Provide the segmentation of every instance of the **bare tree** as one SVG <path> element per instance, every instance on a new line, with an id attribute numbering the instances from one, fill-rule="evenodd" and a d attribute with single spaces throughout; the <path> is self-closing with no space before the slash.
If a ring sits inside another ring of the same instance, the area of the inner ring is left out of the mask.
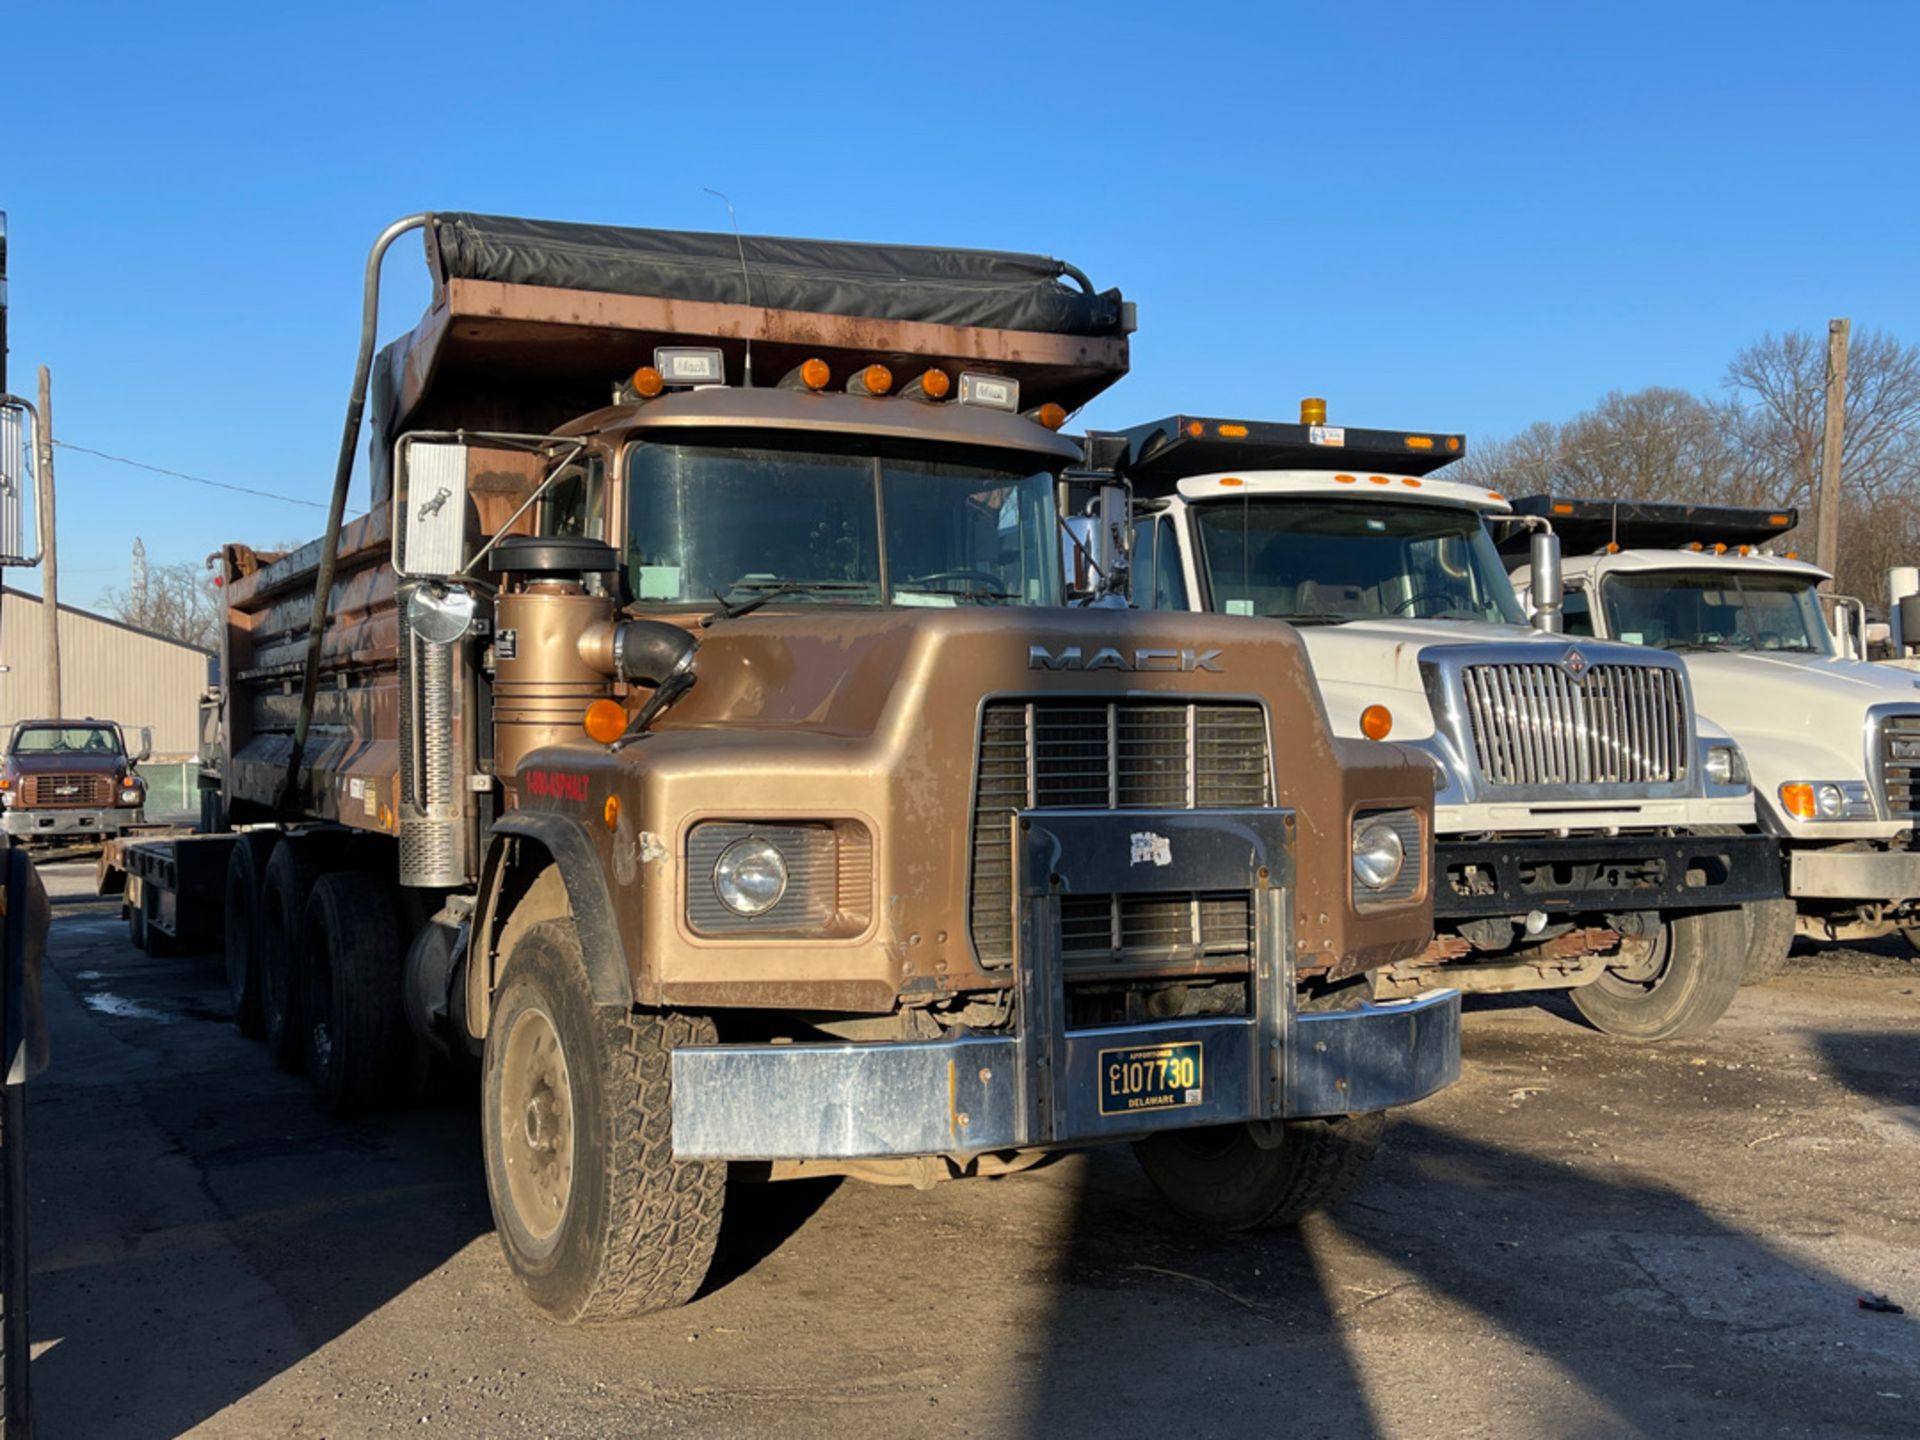
<path id="1" fill-rule="evenodd" d="M 1545 491 L 1584 498 L 1687 498 L 1731 500 L 1750 489 L 1737 446 L 1737 411 L 1680 390 L 1657 387 L 1631 393 L 1612 392 L 1594 408 L 1562 424 L 1539 422 L 1514 437 L 1468 454 L 1460 475 L 1512 493 Z"/>
<path id="2" fill-rule="evenodd" d="M 211 650 L 217 643 L 224 608 L 218 590 L 213 586 L 211 577 L 200 567 L 185 561 L 156 567 L 146 564 L 142 553 L 138 568 L 127 590 L 108 588 L 102 595 L 100 605 L 120 621 Z"/>
<path id="3" fill-rule="evenodd" d="M 1859 331 L 1851 339 L 1847 369 L 1839 587 L 1847 593 L 1873 595 L 1879 593 L 1886 568 L 1920 555 L 1920 517 L 1913 513 L 1920 496 L 1920 349 L 1881 331 Z M 1798 331 L 1777 337 L 1770 334 L 1741 352 L 1729 366 L 1725 382 L 1740 407 L 1740 446 L 1771 492 L 1763 503 L 1799 505 L 1807 520 L 1804 550 L 1812 551 L 1817 537 L 1813 523 L 1824 418 L 1825 339 L 1810 332 Z"/>

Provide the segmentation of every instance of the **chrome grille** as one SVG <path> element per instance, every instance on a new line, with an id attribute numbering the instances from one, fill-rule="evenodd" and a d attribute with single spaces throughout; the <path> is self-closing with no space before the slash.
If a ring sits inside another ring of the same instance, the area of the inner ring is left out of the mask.
<path id="1" fill-rule="evenodd" d="M 1069 972 L 1093 969 L 1124 971 L 1133 967 L 1158 973 L 1173 967 L 1201 971 L 1219 967 L 1242 968 L 1253 951 L 1252 914 L 1247 894 L 1243 893 L 1175 895 L 1074 895 L 1061 898 L 1061 936 L 1063 960 Z"/>
<path id="2" fill-rule="evenodd" d="M 1881 722 L 1878 755 L 1882 796 L 1889 818 L 1906 818 L 1920 816 L 1920 713 L 1886 714 Z"/>
<path id="3" fill-rule="evenodd" d="M 971 841 L 971 929 L 982 965 L 1007 966 L 1013 959 L 1012 816 L 1026 808 L 1159 809 L 1226 808 L 1271 804 L 1272 783 L 1264 712 L 1256 704 L 1126 700 L 1104 701 L 990 701 L 983 710 Z M 1166 897 L 1076 896 L 1063 907 L 1063 937 L 1070 961 L 1115 958 L 1130 963 L 1214 953 L 1246 953 L 1249 920 L 1245 897 L 1190 897 L 1169 903 Z"/>
<path id="4" fill-rule="evenodd" d="M 113 777 L 100 774 L 82 773 L 78 774 L 40 774 L 27 777 L 23 787 L 23 804 L 35 808 L 91 808 L 112 804 L 115 786 Z"/>
<path id="5" fill-rule="evenodd" d="M 1469 664 L 1461 671 L 1464 705 L 1478 768 L 1486 784 L 1497 786 L 1572 785 L 1649 785 L 1677 783 L 1687 775 L 1692 732 L 1682 673 L 1674 667 L 1612 663 L 1593 664 L 1577 675 L 1558 663 Z"/>

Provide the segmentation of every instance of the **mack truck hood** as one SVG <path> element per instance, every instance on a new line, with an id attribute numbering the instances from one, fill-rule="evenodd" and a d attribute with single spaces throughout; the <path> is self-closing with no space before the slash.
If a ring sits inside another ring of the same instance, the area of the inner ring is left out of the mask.
<path id="1" fill-rule="evenodd" d="M 983 750 L 988 711 L 1028 703 L 1060 705 L 1070 728 L 1027 763 L 1100 779 L 1105 800 L 1112 702 L 1258 703 L 1264 710 L 1274 796 L 1297 813 L 1298 924 L 1302 966 L 1346 972 L 1399 958 L 1427 943 L 1431 913 L 1424 902 L 1358 911 L 1351 901 L 1351 828 L 1356 812 L 1414 808 L 1430 823 L 1433 777 L 1428 761 L 1399 746 L 1335 738 L 1297 630 L 1268 620 L 1203 614 L 1092 609 L 794 610 L 718 622 L 704 632 L 694 662 L 695 684 L 654 724 L 648 741 L 620 751 L 619 764 L 648 770 L 654 796 L 724 794 L 731 810 L 750 815 L 754 805 L 780 805 L 791 815 L 813 799 L 776 800 L 803 770 L 834 773 L 827 799 L 875 819 L 882 850 L 896 856 L 888 904 L 964 889 L 970 820 L 985 772 L 990 783 L 1009 761 Z M 1121 739 L 1120 762 L 1135 776 L 1157 763 L 1130 738 Z M 934 917 L 921 933 L 959 929 Z"/>

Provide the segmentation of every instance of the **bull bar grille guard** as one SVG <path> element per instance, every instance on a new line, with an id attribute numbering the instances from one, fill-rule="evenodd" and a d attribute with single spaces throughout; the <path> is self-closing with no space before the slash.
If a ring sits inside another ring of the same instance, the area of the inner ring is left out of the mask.
<path id="1" fill-rule="evenodd" d="M 1204 811 L 1027 810 L 1014 814 L 1016 1023 L 1011 1033 L 963 1033 L 933 1041 L 683 1047 L 672 1053 L 673 1151 L 681 1159 L 788 1160 L 974 1154 L 1119 1139 L 1162 1129 L 1355 1113 L 1403 1105 L 1459 1078 L 1459 994 L 1450 990 L 1336 1011 L 1301 1013 L 1294 1004 L 1292 815 L 1287 810 L 1258 809 Z M 1254 943 L 1245 1016 L 1078 1028 L 1067 1026 L 1059 912 L 1063 895 L 1241 890 L 1252 896 Z M 1143 1112 L 1104 1113 L 1099 1096 L 1102 1051 L 1178 1045 L 1199 1046 L 1204 1081 L 1197 1101 Z"/>

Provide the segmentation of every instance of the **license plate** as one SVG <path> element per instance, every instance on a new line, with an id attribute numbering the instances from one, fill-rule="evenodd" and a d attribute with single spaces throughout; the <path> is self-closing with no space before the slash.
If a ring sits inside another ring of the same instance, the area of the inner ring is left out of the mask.
<path id="1" fill-rule="evenodd" d="M 1198 1041 L 1110 1049 L 1099 1052 L 1100 1089 L 1099 1108 L 1102 1115 L 1141 1113 L 1199 1105 L 1203 1098 L 1203 1047 Z"/>

